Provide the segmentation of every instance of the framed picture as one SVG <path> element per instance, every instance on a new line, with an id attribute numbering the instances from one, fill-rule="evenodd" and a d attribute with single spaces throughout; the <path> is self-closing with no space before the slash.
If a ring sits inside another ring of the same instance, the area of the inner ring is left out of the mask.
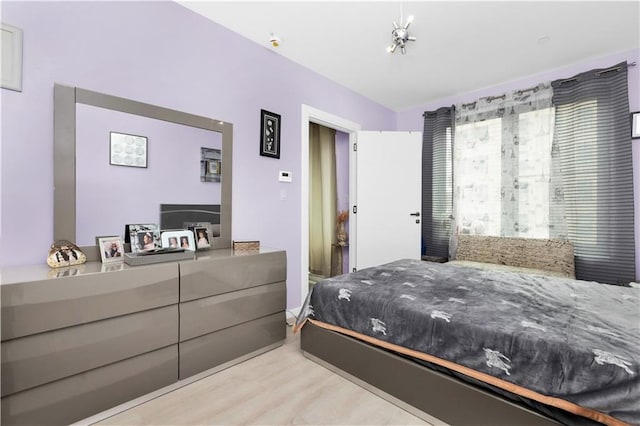
<path id="1" fill-rule="evenodd" d="M 104 264 L 111 263 L 122 262 L 123 260 L 124 248 L 122 239 L 118 236 L 113 236 L 109 237 L 98 237 L 98 247 L 100 251 L 102 263 Z"/>
<path id="2" fill-rule="evenodd" d="M 154 239 L 154 243 L 157 248 L 161 246 L 159 227 L 158 224 L 127 224 L 125 227 L 125 243 L 130 243 L 131 247 L 131 252 L 135 253 L 143 250 L 144 240 L 144 232 L 148 231 L 152 233 Z"/>
<path id="3" fill-rule="evenodd" d="M 147 137 L 115 132 L 110 132 L 110 164 L 112 165 L 143 168 L 147 168 Z"/>
<path id="4" fill-rule="evenodd" d="M 196 240 L 196 246 L 197 250 L 207 249 L 211 248 L 211 239 L 210 241 L 211 236 L 210 232 L 209 227 L 205 226 L 198 227 L 194 227 L 194 232 Z"/>
<path id="5" fill-rule="evenodd" d="M 273 113 L 265 110 L 261 110 L 261 127 L 260 150 L 260 155 L 280 159 L 280 140 L 281 118 L 280 114 Z"/>
<path id="6" fill-rule="evenodd" d="M 220 161 L 214 160 L 209 160 L 208 163 L 208 172 L 209 174 L 218 175 L 220 174 Z"/>
<path id="7" fill-rule="evenodd" d="M 631 125 L 632 123 L 631 132 L 631 138 L 634 139 L 640 138 L 640 112 L 634 112 L 632 113 L 631 114 Z"/>
<path id="8" fill-rule="evenodd" d="M 135 241 L 132 242 L 132 247 L 136 244 L 137 248 L 136 252 L 154 250 L 161 247 L 161 243 L 160 232 L 156 230 L 155 231 L 149 230 L 145 230 L 141 231 L 138 231 L 136 235 Z"/>
<path id="9" fill-rule="evenodd" d="M 2 68 L 0 87 L 20 92 L 22 91 L 22 73 L 23 51 L 23 33 L 22 29 L 2 23 L 0 27 L 2 46 L 1 56 Z"/>
<path id="10" fill-rule="evenodd" d="M 222 151 L 219 149 L 201 147 L 200 172 L 200 182 L 221 182 L 221 171 Z"/>
<path id="11" fill-rule="evenodd" d="M 173 231 L 163 231 L 161 234 L 162 248 L 178 248 L 195 251 L 196 249 L 196 245 L 194 239 L 194 235 L 192 231 L 188 230 L 177 230 Z"/>

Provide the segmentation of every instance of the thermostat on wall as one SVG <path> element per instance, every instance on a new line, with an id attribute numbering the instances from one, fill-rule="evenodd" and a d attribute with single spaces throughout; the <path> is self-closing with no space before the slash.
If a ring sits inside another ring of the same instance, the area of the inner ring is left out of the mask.
<path id="1" fill-rule="evenodd" d="M 288 171 L 279 171 L 279 181 L 282 182 L 292 182 L 292 173 Z"/>

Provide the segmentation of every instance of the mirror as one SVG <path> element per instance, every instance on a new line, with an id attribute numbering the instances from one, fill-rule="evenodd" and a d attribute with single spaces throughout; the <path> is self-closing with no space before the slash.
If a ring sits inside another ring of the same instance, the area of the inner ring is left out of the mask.
<path id="1" fill-rule="evenodd" d="M 231 246 L 231 218 L 232 124 L 208 118 L 83 89 L 55 84 L 54 93 L 54 239 L 68 239 L 90 251 L 97 235 L 123 235 L 125 223 L 160 223 L 160 204 L 220 204 L 220 236 L 212 239 L 213 248 L 225 248 Z M 137 167 L 109 164 L 114 161 L 111 145 L 120 142 L 129 142 L 137 148 Z M 213 153 L 222 153 L 220 162 L 207 160 Z M 120 138 L 110 145 L 110 131 L 128 136 L 115 135 Z M 211 172 L 220 174 L 220 182 L 211 181 Z M 201 181 L 201 173 L 207 174 L 207 182 Z M 203 162 L 201 148 L 205 148 L 205 158 Z"/>

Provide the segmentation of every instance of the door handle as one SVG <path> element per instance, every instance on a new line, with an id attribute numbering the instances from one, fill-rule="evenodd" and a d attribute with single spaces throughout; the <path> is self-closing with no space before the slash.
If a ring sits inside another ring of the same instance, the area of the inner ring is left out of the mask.
<path id="1" fill-rule="evenodd" d="M 410 217 L 411 216 L 419 217 L 420 216 L 420 212 L 416 212 L 414 213 L 410 213 Z"/>

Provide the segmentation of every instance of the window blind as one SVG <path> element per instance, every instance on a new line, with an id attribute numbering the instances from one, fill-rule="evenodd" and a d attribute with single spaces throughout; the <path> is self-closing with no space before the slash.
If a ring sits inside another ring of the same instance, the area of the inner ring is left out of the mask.
<path id="1" fill-rule="evenodd" d="M 554 81 L 552 85 L 554 91 L 553 102 L 556 109 L 554 140 L 558 151 L 553 155 L 559 155 L 568 237 L 574 243 L 576 260 L 576 277 L 580 279 L 616 284 L 635 280 L 634 207 L 632 150 L 630 131 L 627 73 L 627 62 L 608 69 L 591 70 L 569 79 Z"/>
<path id="2" fill-rule="evenodd" d="M 452 170 L 453 120 L 454 116 L 453 107 L 444 107 L 437 110 L 424 113 L 422 186 L 423 190 L 422 195 L 422 237 L 426 255 L 448 258 L 452 207 Z"/>

